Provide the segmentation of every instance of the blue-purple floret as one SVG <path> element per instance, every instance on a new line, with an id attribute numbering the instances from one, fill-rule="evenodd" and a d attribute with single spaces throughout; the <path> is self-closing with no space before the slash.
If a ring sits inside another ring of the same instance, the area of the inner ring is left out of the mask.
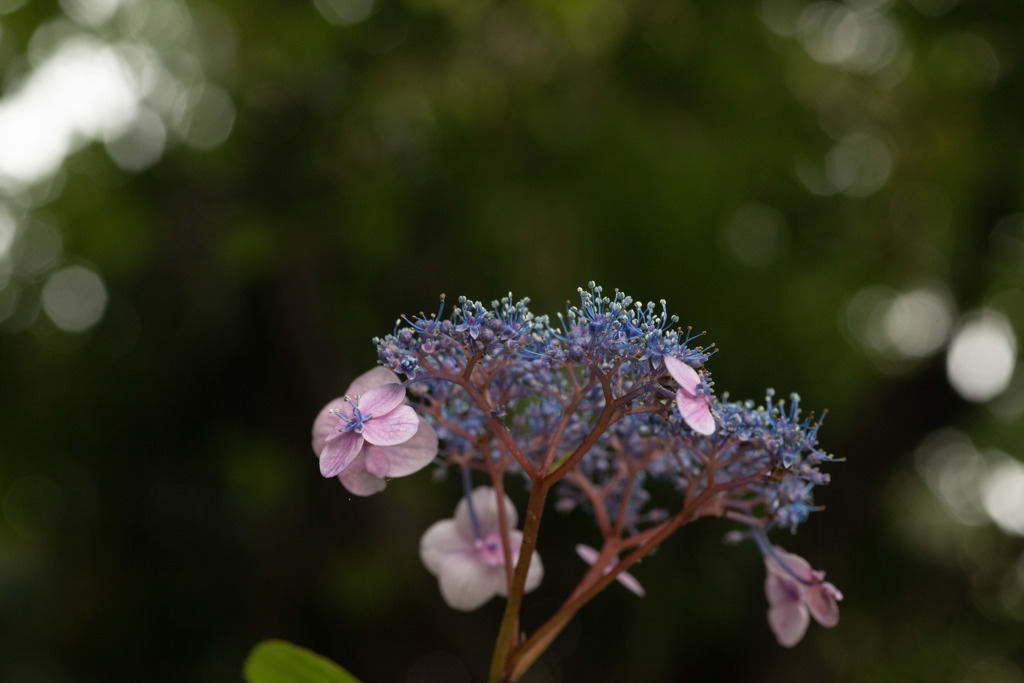
<path id="1" fill-rule="evenodd" d="M 501 440 L 487 439 L 498 419 L 533 467 L 542 468 L 569 456 L 594 428 L 607 402 L 600 384 L 578 393 L 595 376 L 607 377 L 616 398 L 628 397 L 627 408 L 559 485 L 559 509 L 589 508 L 581 482 L 601 492 L 607 513 L 615 517 L 624 509 L 625 528 L 635 529 L 665 518 L 665 510 L 649 509 L 650 486 L 666 486 L 693 495 L 708 487 L 707 468 L 714 467 L 711 485 L 728 489 L 721 514 L 759 520 L 763 530 L 779 527 L 795 530 L 814 509 L 812 489 L 829 481 L 817 466 L 833 459 L 817 447 L 818 422 L 800 416 L 800 399 L 794 393 L 786 404 L 769 389 L 763 406 L 750 401 L 713 400 L 711 377 L 703 372 L 701 384 L 716 418 L 716 431 L 707 437 L 686 426 L 674 404 L 675 387 L 663 363 L 668 354 L 700 370 L 714 350 L 690 344 L 701 335 L 674 327 L 679 319 L 668 313 L 665 302 L 642 304 L 619 292 L 605 297 L 602 288 L 592 283 L 579 290 L 580 301 L 552 320 L 529 311 L 529 298 L 516 301 L 509 295 L 487 306 L 462 296 L 446 319 L 444 298 L 437 314 L 400 320 L 393 333 L 375 341 L 380 363 L 408 379 L 408 393 L 430 409 L 424 412 L 445 445 L 448 457 L 464 463 L 467 457 L 502 458 Z M 482 377 L 493 406 L 487 415 L 450 376 Z M 577 401 L 557 444 L 552 441 L 569 403 Z M 478 452 L 482 442 L 490 444 L 486 455 Z M 743 483 L 734 490 L 727 486 L 732 482 Z"/>

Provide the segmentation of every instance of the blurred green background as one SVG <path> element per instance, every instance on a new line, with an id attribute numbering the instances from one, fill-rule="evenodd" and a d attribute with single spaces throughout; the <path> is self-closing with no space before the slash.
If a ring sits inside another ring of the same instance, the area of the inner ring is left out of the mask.
<path id="1" fill-rule="evenodd" d="M 449 611 L 416 554 L 419 535 L 461 497 L 457 481 L 434 483 L 427 470 L 370 499 L 356 499 L 318 473 L 308 434 L 315 412 L 376 360 L 370 338 L 391 331 L 398 314 L 435 310 L 440 292 L 489 301 L 511 291 L 553 315 L 590 279 L 645 300 L 659 300 L 721 348 L 709 363 L 719 393 L 760 399 L 766 387 L 800 392 L 808 409 L 829 409 L 820 440 L 846 462 L 828 466 L 834 482 L 816 497 L 826 507 L 795 536 L 774 539 L 819 566 L 846 595 L 838 628 L 814 627 L 793 651 L 777 647 L 764 619 L 763 566 L 753 545 L 723 546 L 727 524 L 708 519 L 685 529 L 634 571 L 649 592 L 643 601 L 614 586 L 586 610 L 531 674 L 530 681 L 1024 681 L 1024 382 L 1016 341 L 1024 332 L 1024 150 L 1023 3 L 992 0 L 703 1 L 687 0 L 244 0 L 0 0 L 0 638 L 0 681 L 238 681 L 245 653 L 264 637 L 287 638 L 337 660 L 366 681 L 480 681 L 501 614 L 498 600 L 470 615 Z M 583 570 L 571 546 L 597 540 L 592 523 L 578 513 L 548 516 L 539 545 L 548 576 L 525 605 L 527 627 L 549 615 Z"/>

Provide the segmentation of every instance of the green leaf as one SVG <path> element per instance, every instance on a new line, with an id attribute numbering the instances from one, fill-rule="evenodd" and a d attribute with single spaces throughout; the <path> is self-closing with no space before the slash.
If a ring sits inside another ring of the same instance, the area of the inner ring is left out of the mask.
<path id="1" fill-rule="evenodd" d="M 282 640 L 268 640 L 260 643 L 252 650 L 244 665 L 244 678 L 247 683 L 360 683 L 357 679 L 331 660 L 306 649 Z"/>

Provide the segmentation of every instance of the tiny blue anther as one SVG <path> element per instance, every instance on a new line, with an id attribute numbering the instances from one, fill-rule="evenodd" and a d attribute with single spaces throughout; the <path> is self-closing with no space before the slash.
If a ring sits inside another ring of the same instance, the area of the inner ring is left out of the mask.
<path id="1" fill-rule="evenodd" d="M 347 395 L 342 398 L 352 406 L 352 416 L 347 416 L 336 408 L 327 411 L 342 420 L 343 426 L 337 431 L 344 432 L 354 432 L 359 435 L 364 431 L 365 422 L 372 418 L 372 414 L 363 414 L 358 407 L 358 402 L 360 397 L 356 395 L 354 400 Z"/>

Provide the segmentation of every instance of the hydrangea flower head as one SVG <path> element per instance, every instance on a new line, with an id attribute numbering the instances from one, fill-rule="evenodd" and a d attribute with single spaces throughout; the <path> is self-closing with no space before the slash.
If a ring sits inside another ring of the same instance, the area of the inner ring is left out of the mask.
<path id="1" fill-rule="evenodd" d="M 438 521 L 428 528 L 421 539 L 420 550 L 421 559 L 428 570 L 438 578 L 442 597 L 451 608 L 466 611 L 475 610 L 496 595 L 507 596 L 508 590 L 497 495 L 493 487 L 477 487 L 457 505 L 454 518 Z M 504 495 L 505 512 L 513 564 L 517 562 L 522 542 L 522 533 L 514 528 L 517 522 L 517 513 L 511 500 Z M 525 582 L 525 592 L 530 592 L 539 585 L 543 577 L 543 568 L 538 554 L 534 550 Z"/>
<path id="2" fill-rule="evenodd" d="M 363 496 L 383 488 L 385 476 L 403 476 L 424 467 L 436 455 L 439 436 L 445 449 L 437 461 L 439 478 L 454 470 L 462 474 L 465 495 L 452 517 L 432 524 L 420 540 L 421 561 L 437 579 L 443 599 L 452 609 L 474 610 L 495 596 L 509 596 L 491 666 L 491 680 L 518 680 L 578 609 L 614 578 L 639 596 L 645 592 L 617 555 L 632 563 L 648 555 L 681 526 L 705 517 L 725 518 L 745 528 L 728 534 L 731 540 L 753 539 L 767 560 L 768 623 L 782 646 L 792 647 L 802 638 L 812 617 L 827 627 L 837 624 L 840 592 L 803 559 L 771 546 L 766 534 L 781 527 L 794 531 L 817 509 L 812 491 L 830 480 L 819 466 L 836 459 L 820 449 L 816 435 L 822 420 L 801 416 L 799 395 L 782 401 L 769 389 L 763 404 L 715 397 L 706 364 L 716 348 L 694 345 L 701 336 L 668 313 L 666 301 L 642 303 L 617 290 L 609 293 L 593 282 L 579 289 L 579 302 L 553 317 L 532 313 L 528 299 L 514 300 L 511 294 L 488 305 L 462 296 L 449 309 L 443 294 L 436 314 L 400 317 L 391 333 L 374 339 L 381 367 L 357 379 L 346 396 L 326 406 L 314 423 L 313 446 L 326 476 L 338 475 L 348 489 Z M 604 539 L 603 551 L 577 545 L 576 551 L 590 566 L 565 604 L 532 636 L 518 631 L 522 594 L 539 586 L 544 570 L 533 548 L 549 493 L 557 497 L 556 508 L 566 512 L 578 508 L 592 517 Z M 529 495 L 525 532 L 516 531 L 517 513 L 500 484 L 509 475 L 525 478 Z M 472 488 L 472 477 L 486 474 L 494 487 Z M 405 405 L 406 388 L 415 412 Z"/>
<path id="3" fill-rule="evenodd" d="M 645 591 L 637 579 L 628 572 L 623 572 L 616 576 L 616 580 L 633 593 L 640 597 L 645 597 Z M 595 548 L 581 544 L 575 546 L 576 553 L 589 565 L 593 566 L 599 557 L 599 553 Z M 608 573 L 614 568 L 615 562 L 614 560 L 603 569 L 603 575 Z"/>
<path id="4" fill-rule="evenodd" d="M 438 451 L 438 438 L 432 427 L 409 406 L 405 404 L 405 390 L 397 376 L 388 369 L 377 367 L 358 377 L 349 387 L 344 396 L 333 400 L 323 408 L 314 420 L 312 446 L 320 461 L 321 474 L 326 477 L 338 476 L 345 487 L 355 495 L 369 495 L 385 488 L 385 478 L 405 476 L 420 470 L 432 461 Z"/>
<path id="5" fill-rule="evenodd" d="M 811 615 L 821 626 L 834 627 L 839 621 L 838 601 L 842 600 L 842 594 L 833 584 L 824 581 L 824 573 L 813 570 L 808 562 L 801 557 L 774 546 L 773 552 L 765 555 L 767 573 L 765 589 L 769 604 L 768 617 L 769 624 L 779 643 L 785 647 L 793 647 L 801 640 L 807 629 Z"/>
<path id="6" fill-rule="evenodd" d="M 672 356 L 665 356 L 664 361 L 670 374 L 679 386 L 676 396 L 677 405 L 684 420 L 689 427 L 698 433 L 706 436 L 714 433 L 716 428 L 715 421 L 710 409 L 710 397 L 700 392 L 701 377 L 694 369 L 684 362 Z"/>

